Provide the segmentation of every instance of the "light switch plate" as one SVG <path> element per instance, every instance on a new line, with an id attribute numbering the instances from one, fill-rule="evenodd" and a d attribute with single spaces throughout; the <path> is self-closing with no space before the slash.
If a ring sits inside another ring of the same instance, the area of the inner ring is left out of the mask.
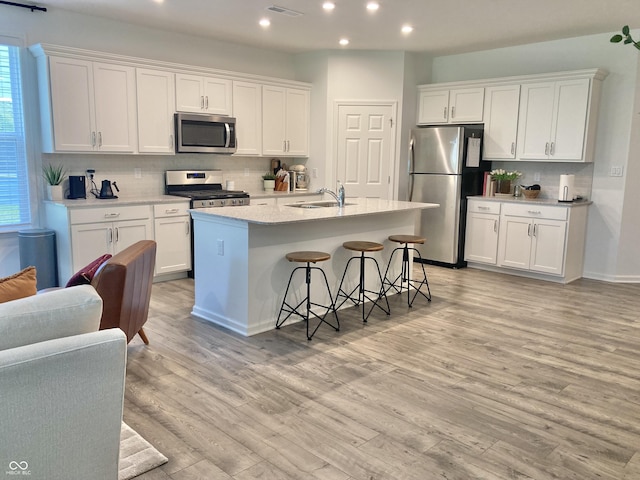
<path id="1" fill-rule="evenodd" d="M 610 171 L 610 176 L 613 177 L 622 177 L 623 175 L 623 167 L 621 166 L 611 166 Z"/>
<path id="2" fill-rule="evenodd" d="M 224 240 L 220 239 L 218 239 L 217 242 L 217 254 L 220 256 L 224 256 Z"/>

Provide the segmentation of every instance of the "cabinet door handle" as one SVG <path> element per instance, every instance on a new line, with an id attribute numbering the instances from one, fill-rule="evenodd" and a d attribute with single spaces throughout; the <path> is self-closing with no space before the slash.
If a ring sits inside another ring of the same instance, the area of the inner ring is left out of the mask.
<path id="1" fill-rule="evenodd" d="M 290 150 L 290 142 L 291 141 L 287 140 L 287 152 L 291 151 Z"/>
<path id="2" fill-rule="evenodd" d="M 179 209 L 177 208 L 173 208 L 169 209 L 165 209 L 165 213 L 168 214 L 174 214 L 179 212 Z"/>
<path id="3" fill-rule="evenodd" d="M 553 156 L 555 152 L 555 142 L 551 142 L 550 147 L 550 155 L 552 155 Z"/>
<path id="4" fill-rule="evenodd" d="M 447 120 L 447 107 L 444 107 L 443 114 L 444 121 L 445 120 Z"/>
<path id="5" fill-rule="evenodd" d="M 98 147 L 101 147 L 103 143 L 102 138 L 102 132 L 98 132 Z"/>
<path id="6" fill-rule="evenodd" d="M 497 227 L 498 229 L 498 224 L 497 219 L 494 219 L 494 231 L 496 234 L 498 230 Z"/>
<path id="7" fill-rule="evenodd" d="M 534 224 L 533 229 L 533 236 L 536 237 L 537 237 L 537 224 Z"/>
<path id="8" fill-rule="evenodd" d="M 549 155 L 549 142 L 546 142 L 545 145 L 545 149 L 544 153 L 545 155 Z"/>
<path id="9" fill-rule="evenodd" d="M 512 155 L 515 154 L 515 142 L 512 142 L 511 147 L 511 153 Z"/>
<path id="10" fill-rule="evenodd" d="M 186 227 L 186 235 L 189 236 L 190 234 L 190 221 L 185 221 Z"/>
<path id="11" fill-rule="evenodd" d="M 115 238 L 116 244 L 119 240 L 119 228 L 116 227 L 115 230 Z"/>
<path id="12" fill-rule="evenodd" d="M 95 147 L 96 145 L 96 133 L 94 130 L 91 134 L 91 143 L 92 147 Z"/>
<path id="13" fill-rule="evenodd" d="M 201 105 L 200 108 L 203 109 L 204 109 L 204 96 L 201 96 L 201 103 L 200 101 Z"/>
<path id="14" fill-rule="evenodd" d="M 528 236 L 531 236 L 531 224 L 529 224 L 528 227 Z"/>
<path id="15" fill-rule="evenodd" d="M 452 106 L 451 109 L 451 119 L 455 118 L 455 106 Z"/>
<path id="16" fill-rule="evenodd" d="M 106 218 L 115 218 L 119 217 L 120 213 L 116 212 L 117 213 L 105 213 L 104 216 Z"/>
<path id="17" fill-rule="evenodd" d="M 209 110 L 208 109 L 208 96 L 205 96 L 205 109 Z"/>
<path id="18" fill-rule="evenodd" d="M 173 148 L 174 143 L 174 139 L 173 135 L 170 135 L 169 138 L 169 148 Z"/>
<path id="19" fill-rule="evenodd" d="M 480 210 L 490 210 L 490 207 L 484 206 L 478 206 L 477 208 Z"/>
<path id="20" fill-rule="evenodd" d="M 286 152 L 286 140 L 283 140 L 283 152 Z"/>
<path id="21" fill-rule="evenodd" d="M 113 232 L 112 228 L 109 228 L 107 232 L 108 238 L 107 243 L 112 243 L 113 241 Z"/>

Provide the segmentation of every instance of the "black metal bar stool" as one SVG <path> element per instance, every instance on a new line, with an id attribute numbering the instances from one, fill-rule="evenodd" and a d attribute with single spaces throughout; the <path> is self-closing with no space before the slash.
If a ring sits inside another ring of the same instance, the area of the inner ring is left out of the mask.
<path id="1" fill-rule="evenodd" d="M 390 314 L 390 308 L 384 288 L 382 275 L 377 260 L 373 257 L 369 256 L 365 256 L 365 252 L 371 252 L 380 251 L 384 249 L 383 245 L 379 243 L 366 241 L 349 241 L 343 243 L 343 247 L 348 250 L 360 252 L 360 256 L 351 257 L 348 261 L 344 271 L 336 297 L 336 304 L 342 296 L 345 299 L 336 307 L 339 308 L 349 299 L 356 307 L 362 302 L 362 316 L 363 322 L 366 322 L 374 307 L 378 307 L 388 315 Z M 381 287 L 379 291 L 369 290 L 365 288 L 365 260 L 370 260 L 374 262 L 379 276 Z M 343 288 L 343 284 L 350 264 L 353 260 L 360 260 L 359 284 L 348 294 Z M 373 302 L 369 311 L 365 316 L 364 301 Z M 386 310 L 380 302 L 381 298 L 384 298 L 386 305 Z M 353 296 L 358 291 L 357 297 Z M 370 296 L 369 294 L 375 295 L 375 297 Z"/>
<path id="2" fill-rule="evenodd" d="M 406 282 L 407 294 L 407 303 L 410 308 L 419 293 L 430 302 L 431 300 L 431 294 L 424 265 L 421 261 L 420 263 L 422 270 L 423 276 L 422 280 L 415 280 L 411 278 L 410 265 L 409 250 L 412 250 L 417 257 L 421 260 L 421 256 L 418 250 L 414 247 L 409 247 L 408 244 L 424 244 L 426 240 L 424 237 L 413 235 L 392 235 L 387 238 L 392 242 L 402 244 L 403 246 L 395 248 L 390 257 L 384 277 L 383 286 L 387 286 L 385 293 L 393 288 L 396 293 L 401 293 L 404 285 Z M 402 251 L 402 265 L 401 272 L 393 281 L 388 278 L 389 270 L 396 251 Z M 426 285 L 428 295 L 421 291 L 421 288 Z M 412 298 L 410 293 L 412 285 L 415 290 Z"/>
<path id="3" fill-rule="evenodd" d="M 288 253 L 284 256 L 290 262 L 306 263 L 306 266 L 295 267 L 290 276 L 276 324 L 276 329 L 280 328 L 284 322 L 294 314 L 302 318 L 306 324 L 307 339 L 310 341 L 322 323 L 325 323 L 338 331 L 340 327 L 334 300 L 332 296 L 326 275 L 321 267 L 313 267 L 309 264 L 328 260 L 332 257 L 328 253 L 316 251 L 297 251 Z M 312 270 L 319 270 L 323 277 L 331 303 L 329 306 L 311 302 L 310 290 Z M 305 270 L 306 292 L 306 297 L 295 306 L 290 305 L 286 300 L 289 289 L 295 272 L 301 269 Z M 309 322 L 310 316 L 316 317 L 319 321 L 310 336 L 309 332 Z M 336 326 L 326 320 L 326 316 L 332 310 L 336 320 Z M 327 309 L 322 316 L 311 310 L 311 306 L 315 306 Z M 306 308 L 306 312 L 302 313 L 299 308 L 304 305 Z M 287 313 L 286 317 L 280 320 L 283 313 Z"/>

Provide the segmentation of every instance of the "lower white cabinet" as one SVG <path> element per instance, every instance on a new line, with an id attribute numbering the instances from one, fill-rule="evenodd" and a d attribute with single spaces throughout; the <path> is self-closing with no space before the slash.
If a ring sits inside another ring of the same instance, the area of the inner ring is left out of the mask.
<path id="1" fill-rule="evenodd" d="M 162 204 L 154 205 L 154 216 L 155 238 L 157 245 L 155 272 L 156 275 L 186 271 L 191 270 L 191 221 L 188 211 L 189 203 L 176 203 L 174 204 Z"/>
<path id="2" fill-rule="evenodd" d="M 467 210 L 465 252 L 465 260 L 480 262 L 493 265 L 497 263 L 498 236 L 500 221 L 500 214 L 501 204 L 498 202 L 469 200 Z"/>
<path id="3" fill-rule="evenodd" d="M 587 214 L 587 204 L 567 206 L 546 204 L 542 202 L 503 202 L 482 199 L 469 199 L 467 214 L 467 223 L 465 249 L 465 259 L 473 266 L 492 268 L 567 283 L 582 276 Z"/>

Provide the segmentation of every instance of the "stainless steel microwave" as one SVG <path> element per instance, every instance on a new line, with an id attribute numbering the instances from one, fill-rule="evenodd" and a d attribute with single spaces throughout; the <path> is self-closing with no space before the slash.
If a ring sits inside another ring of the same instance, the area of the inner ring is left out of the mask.
<path id="1" fill-rule="evenodd" d="M 213 115 L 185 113 L 175 113 L 176 143 L 176 153 L 200 153 L 231 154 L 236 151 L 236 134 L 235 127 L 236 119 L 232 117 Z"/>

